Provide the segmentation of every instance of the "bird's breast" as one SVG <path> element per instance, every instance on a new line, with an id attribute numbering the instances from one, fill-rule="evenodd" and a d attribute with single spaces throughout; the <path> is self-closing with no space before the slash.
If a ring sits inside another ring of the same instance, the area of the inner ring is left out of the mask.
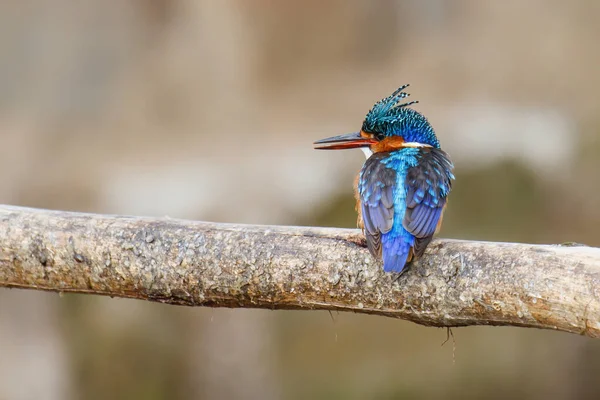
<path id="1" fill-rule="evenodd" d="M 362 213 L 361 200 L 359 189 L 360 173 L 358 173 L 354 181 L 354 187 L 355 205 L 355 209 L 357 213 L 357 225 L 360 229 L 364 229 L 364 225 L 362 217 Z"/>

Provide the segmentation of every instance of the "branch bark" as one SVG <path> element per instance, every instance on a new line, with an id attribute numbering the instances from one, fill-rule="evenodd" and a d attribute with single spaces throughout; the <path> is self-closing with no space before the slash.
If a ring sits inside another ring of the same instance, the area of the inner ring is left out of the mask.
<path id="1" fill-rule="evenodd" d="M 369 254 L 359 231 L 344 229 L 237 225 L 176 220 L 97 215 L 0 206 L 0 287 L 20 288 L 105 295 L 192 306 L 339 310 L 373 314 L 399 318 L 430 326 L 505 325 L 553 329 L 600 338 L 600 249 L 580 245 L 568 246 L 481 242 L 439 239 L 433 241 L 423 258 L 409 266 L 409 270 L 397 279 L 385 273 Z"/>

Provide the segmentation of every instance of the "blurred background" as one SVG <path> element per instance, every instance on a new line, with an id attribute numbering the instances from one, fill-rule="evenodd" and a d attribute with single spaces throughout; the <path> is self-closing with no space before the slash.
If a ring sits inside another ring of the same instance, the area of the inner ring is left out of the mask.
<path id="1" fill-rule="evenodd" d="M 351 184 L 364 159 L 360 152 L 317 152 L 310 144 L 316 139 L 357 130 L 371 105 L 405 82 L 454 161 L 457 178 L 441 235 L 454 238 L 541 243 L 578 242 L 600 246 L 600 101 L 600 3 L 594 0 L 571 1 L 543 0 L 488 2 L 473 0 L 350 1 L 196 0 L 8 0 L 0 3 L 0 203 L 78 211 L 173 217 L 227 222 L 355 227 Z M 182 308 L 129 300 L 0 289 L 0 399 L 466 399 L 597 399 L 600 395 L 600 342 L 573 335 L 525 329 L 480 327 L 453 329 L 455 340 L 443 345 L 447 331 L 379 317 L 308 312 Z"/>

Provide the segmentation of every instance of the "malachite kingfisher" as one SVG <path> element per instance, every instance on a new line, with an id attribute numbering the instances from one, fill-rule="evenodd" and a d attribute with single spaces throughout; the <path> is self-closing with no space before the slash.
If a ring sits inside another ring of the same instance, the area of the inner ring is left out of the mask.
<path id="1" fill-rule="evenodd" d="M 447 153 L 443 151 L 431 125 L 423 115 L 409 107 L 418 101 L 400 102 L 410 95 L 403 91 L 410 85 L 404 85 L 389 96 L 376 103 L 367 114 L 359 132 L 331 137 L 314 142 L 316 149 L 332 150 L 356 148 L 362 149 L 367 158 L 355 182 L 355 193 L 359 227 L 363 229 L 369 251 L 376 259 L 383 260 L 383 268 L 385 272 L 401 273 L 408 263 L 422 256 L 433 235 L 439 230 L 452 185 L 454 166 Z"/>

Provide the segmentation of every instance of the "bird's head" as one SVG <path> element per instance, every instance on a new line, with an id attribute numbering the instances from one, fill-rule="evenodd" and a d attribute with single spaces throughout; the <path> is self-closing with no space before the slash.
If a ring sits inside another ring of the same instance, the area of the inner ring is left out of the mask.
<path id="1" fill-rule="evenodd" d="M 404 91 L 409 85 L 402 86 L 389 96 L 376 103 L 366 116 L 360 132 L 331 137 L 314 142 L 316 149 L 334 150 L 354 148 L 361 148 L 368 158 L 372 153 L 393 151 L 408 147 L 429 147 L 440 148 L 439 142 L 432 127 L 424 116 L 418 112 L 407 107 L 419 101 L 401 103 L 399 102 L 410 95 Z"/>

